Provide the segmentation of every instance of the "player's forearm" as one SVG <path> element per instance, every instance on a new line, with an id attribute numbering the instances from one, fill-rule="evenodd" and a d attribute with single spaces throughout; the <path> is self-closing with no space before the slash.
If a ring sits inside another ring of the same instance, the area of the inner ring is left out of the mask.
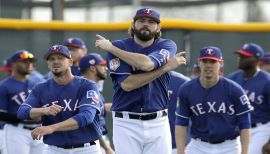
<path id="1" fill-rule="evenodd" d="M 240 132 L 241 150 L 242 148 L 241 154 L 248 154 L 249 145 L 250 137 L 250 129 L 242 129 Z"/>
<path id="2" fill-rule="evenodd" d="M 183 126 L 176 125 L 175 130 L 175 137 L 177 149 L 177 154 L 185 154 L 185 149 L 187 134 L 187 127 Z"/>
<path id="3" fill-rule="evenodd" d="M 113 149 L 110 147 L 111 146 L 107 144 L 102 137 L 99 138 L 100 146 L 106 151 L 110 151 Z"/>
<path id="4" fill-rule="evenodd" d="M 46 111 L 45 113 L 45 108 L 33 108 L 30 110 L 29 117 L 32 119 L 36 119 L 41 118 L 44 114 L 45 116 Z"/>
<path id="5" fill-rule="evenodd" d="M 62 122 L 51 125 L 52 129 L 53 127 L 54 132 L 57 131 L 66 131 L 75 130 L 79 128 L 79 126 L 77 122 L 77 121 L 72 118 L 70 118 Z"/>
<path id="6" fill-rule="evenodd" d="M 121 88 L 126 91 L 131 91 L 135 89 L 139 88 L 147 84 L 156 79 L 166 72 L 163 68 L 164 67 L 162 67 L 158 69 L 150 72 L 148 72 L 137 74 L 130 75 L 129 77 L 122 82 L 121 83 Z"/>
<path id="7" fill-rule="evenodd" d="M 149 57 L 143 54 L 136 53 L 130 52 L 128 52 L 112 45 L 109 52 L 110 52 L 123 61 L 139 70 L 146 71 L 150 71 L 154 69 L 154 64 Z"/>

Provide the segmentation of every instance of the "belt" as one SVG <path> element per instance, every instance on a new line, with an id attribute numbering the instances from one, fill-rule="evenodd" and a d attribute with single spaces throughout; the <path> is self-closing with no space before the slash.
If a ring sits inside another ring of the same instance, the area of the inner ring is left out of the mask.
<path id="1" fill-rule="evenodd" d="M 206 142 L 212 144 L 220 144 L 224 142 L 229 140 L 233 140 L 237 138 L 236 137 L 234 138 L 225 140 L 215 141 L 203 140 L 205 139 L 198 139 L 204 142 Z"/>
<path id="2" fill-rule="evenodd" d="M 257 123 L 251 124 L 251 128 L 254 128 L 267 123 L 269 122 L 261 122 Z"/>
<path id="3" fill-rule="evenodd" d="M 84 144 L 69 146 L 57 146 L 55 147 L 66 149 L 72 149 L 79 148 L 87 146 L 88 143 L 85 143 Z M 90 146 L 95 145 L 96 145 L 95 141 L 91 141 L 90 143 L 89 141 Z"/>
<path id="4" fill-rule="evenodd" d="M 145 120 L 150 120 L 154 119 L 158 117 L 158 113 L 152 113 L 143 115 L 128 113 L 128 118 L 130 119 Z M 115 112 L 115 117 L 121 118 L 125 118 L 124 117 L 122 112 Z M 161 117 L 167 116 L 167 112 L 165 110 L 161 112 Z"/>
<path id="5" fill-rule="evenodd" d="M 25 129 L 30 130 L 32 130 L 36 128 L 37 126 L 36 125 L 32 126 L 28 125 L 30 124 L 16 123 L 10 123 L 11 125 Z"/>

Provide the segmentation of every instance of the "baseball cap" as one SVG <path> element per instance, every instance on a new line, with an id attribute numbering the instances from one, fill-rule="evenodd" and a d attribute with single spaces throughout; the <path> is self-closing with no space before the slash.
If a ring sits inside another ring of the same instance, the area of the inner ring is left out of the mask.
<path id="1" fill-rule="evenodd" d="M 209 47 L 203 47 L 200 51 L 200 55 L 199 60 L 208 59 L 209 59 L 217 61 L 222 61 L 222 53 L 220 48 L 212 46 L 207 46 Z"/>
<path id="2" fill-rule="evenodd" d="M 91 53 L 89 54 L 88 54 L 81 58 L 80 62 L 79 63 L 79 68 L 82 73 L 84 71 L 91 66 L 98 65 L 106 65 L 106 61 L 101 57 L 102 56 L 96 53 Z"/>
<path id="3" fill-rule="evenodd" d="M 86 48 L 84 41 L 81 39 L 76 37 L 74 38 L 68 38 L 68 39 L 64 41 L 63 45 L 67 46 L 69 48 Z"/>
<path id="4" fill-rule="evenodd" d="M 71 54 L 69 50 L 66 46 L 62 45 L 54 45 L 50 47 L 47 52 L 44 56 L 44 59 L 48 60 L 49 56 L 53 54 L 60 54 L 64 56 L 69 59 L 71 59 Z"/>
<path id="5" fill-rule="evenodd" d="M 3 61 L 3 65 L 0 69 L 1 72 L 10 72 L 12 70 L 11 63 L 9 57 L 7 59 L 6 57 Z"/>
<path id="6" fill-rule="evenodd" d="M 264 52 L 264 56 L 261 58 L 260 59 L 260 65 L 270 64 L 270 52 Z"/>
<path id="7" fill-rule="evenodd" d="M 7 63 L 9 62 L 10 64 L 17 61 L 30 60 L 32 62 L 38 61 L 37 60 L 32 53 L 29 52 L 25 50 L 19 50 L 17 51 L 13 54 L 7 59 Z"/>
<path id="8" fill-rule="evenodd" d="M 261 57 L 259 58 L 263 57 L 264 53 L 263 55 L 264 52 L 262 48 L 262 47 L 257 44 L 253 43 L 246 43 L 246 45 L 245 43 L 241 49 L 236 51 L 235 53 L 248 57 Z"/>
<path id="9" fill-rule="evenodd" d="M 143 17 L 148 17 L 153 19 L 158 23 L 160 23 L 160 14 L 156 11 L 151 8 L 142 8 L 138 10 L 137 11 L 133 19 L 134 19 L 135 22 L 138 18 Z"/>

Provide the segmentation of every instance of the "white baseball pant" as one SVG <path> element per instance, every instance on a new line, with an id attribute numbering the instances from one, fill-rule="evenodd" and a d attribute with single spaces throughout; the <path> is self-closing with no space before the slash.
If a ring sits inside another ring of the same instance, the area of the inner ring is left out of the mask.
<path id="1" fill-rule="evenodd" d="M 113 141 L 115 149 L 115 153 L 118 154 L 171 154 L 172 150 L 171 143 L 171 137 L 169 124 L 167 116 L 159 117 L 155 119 L 150 120 L 146 120 L 128 119 L 128 113 L 123 113 L 123 118 L 115 117 L 113 111 Z"/>
<path id="2" fill-rule="evenodd" d="M 265 143 L 270 139 L 270 122 L 269 122 L 265 124 L 257 124 L 257 127 L 252 128 L 251 131 L 251 137 L 249 149 L 249 154 L 262 154 L 262 148 Z"/>

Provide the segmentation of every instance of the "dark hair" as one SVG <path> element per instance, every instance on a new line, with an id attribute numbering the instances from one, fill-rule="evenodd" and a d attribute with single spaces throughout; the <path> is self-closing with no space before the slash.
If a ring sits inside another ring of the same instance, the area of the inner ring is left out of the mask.
<path id="1" fill-rule="evenodd" d="M 128 30 L 128 34 L 132 36 L 133 38 L 134 36 L 134 30 L 131 25 Z M 159 32 L 155 34 L 154 38 L 156 41 L 156 39 L 161 37 L 162 34 L 160 30 Z M 136 23 L 135 22 L 134 20 L 132 24 Z"/>

